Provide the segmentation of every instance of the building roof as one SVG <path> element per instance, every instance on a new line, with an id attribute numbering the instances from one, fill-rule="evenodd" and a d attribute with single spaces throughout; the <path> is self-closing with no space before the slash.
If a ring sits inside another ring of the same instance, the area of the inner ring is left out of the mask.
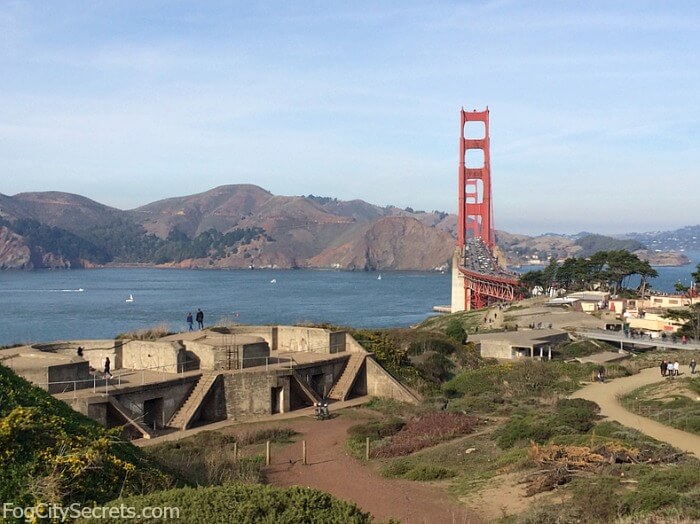
<path id="1" fill-rule="evenodd" d="M 569 335 L 566 331 L 555 329 L 520 329 L 517 331 L 510 331 L 493 333 L 473 334 L 469 334 L 469 340 L 477 342 L 486 341 L 502 341 L 514 346 L 525 347 L 530 347 L 551 341 L 553 338 L 557 338 Z"/>

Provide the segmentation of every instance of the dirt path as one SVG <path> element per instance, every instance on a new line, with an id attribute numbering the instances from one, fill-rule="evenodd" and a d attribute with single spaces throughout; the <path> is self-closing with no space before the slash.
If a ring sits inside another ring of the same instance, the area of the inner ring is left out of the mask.
<path id="1" fill-rule="evenodd" d="M 643 369 L 639 374 L 614 380 L 606 383 L 593 383 L 574 393 L 571 398 L 582 398 L 596 402 L 600 406 L 602 415 L 641 432 L 660 441 L 666 442 L 679 449 L 691 453 L 700 459 L 700 436 L 682 431 L 630 412 L 623 408 L 617 399 L 631 391 L 642 386 L 663 381 L 658 368 Z"/>
<path id="2" fill-rule="evenodd" d="M 270 484 L 281 487 L 297 485 L 317 488 L 345 500 L 355 502 L 362 510 L 370 512 L 377 520 L 397 519 L 406 524 L 418 523 L 475 524 L 483 522 L 481 518 L 449 498 L 440 486 L 398 479 L 385 479 L 372 468 L 347 455 L 344 447 L 348 428 L 361 421 L 340 417 L 325 421 L 318 421 L 311 419 L 294 421 L 289 425 L 300 434 L 300 440 L 273 453 L 270 467 L 265 469 L 265 474 Z M 302 439 L 307 441 L 308 466 L 302 464 Z"/>

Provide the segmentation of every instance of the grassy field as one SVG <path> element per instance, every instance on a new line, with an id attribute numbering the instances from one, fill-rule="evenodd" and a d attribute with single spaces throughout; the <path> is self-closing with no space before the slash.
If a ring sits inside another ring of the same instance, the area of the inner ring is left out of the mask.
<path id="1" fill-rule="evenodd" d="M 683 378 L 679 377 L 675 379 L 668 379 L 662 383 L 648 385 L 631 392 L 622 399 L 622 404 L 630 411 L 684 431 L 700 435 L 700 379 L 687 377 Z"/>

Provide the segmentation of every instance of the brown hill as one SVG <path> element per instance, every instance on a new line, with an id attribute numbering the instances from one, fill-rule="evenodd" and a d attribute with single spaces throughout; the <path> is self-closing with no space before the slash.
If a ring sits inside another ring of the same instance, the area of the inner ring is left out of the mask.
<path id="1" fill-rule="evenodd" d="M 34 269 L 31 259 L 31 251 L 24 241 L 22 237 L 13 233 L 6 227 L 0 227 L 0 269 Z"/>
<path id="2" fill-rule="evenodd" d="M 80 196 L 57 192 L 23 193 L 10 197 L 0 194 L 0 216 L 10 221 L 22 218 L 33 219 L 44 225 L 62 229 L 79 236 L 85 243 L 70 240 L 76 248 L 72 258 L 90 266 L 98 257 L 111 256 L 115 262 L 148 262 L 181 267 L 321 267 L 403 269 L 429 269 L 449 262 L 454 241 L 445 231 L 450 229 L 449 214 L 416 212 L 390 206 L 382 208 L 359 200 L 345 201 L 324 197 L 276 196 L 254 184 L 221 186 L 199 194 L 165 199 L 128 211 L 117 210 Z M 44 250 L 40 242 L 48 232 L 37 230 L 32 238 L 31 254 L 27 255 L 24 239 L 8 230 L 0 240 L 3 251 L 0 267 L 33 267 L 31 263 L 20 262 L 28 256 L 38 264 L 65 265 L 54 245 Z M 231 234 L 237 239 L 242 231 L 252 232 L 243 240 L 221 240 L 221 235 Z M 202 252 L 200 239 L 203 235 L 208 243 Z M 218 231 L 219 239 L 211 237 L 210 230 Z"/>
<path id="3" fill-rule="evenodd" d="M 43 224 L 64 229 L 71 232 L 81 232 L 96 226 L 104 227 L 109 225 L 116 219 L 125 217 L 125 212 L 99 203 L 82 196 L 60 192 L 30 192 L 14 195 L 11 199 L 12 203 L 8 206 L 8 210 L 17 218 L 31 218 Z M 0 202 L 3 208 L 6 202 Z"/>
<path id="4" fill-rule="evenodd" d="M 249 215 L 255 212 L 261 205 L 272 197 L 271 193 L 256 185 L 224 185 L 199 194 L 160 200 L 127 212 L 134 221 L 143 225 L 146 231 L 164 239 L 175 227 L 193 239 L 198 234 L 213 228 L 219 231 L 225 232 L 235 227 Z"/>
<path id="5" fill-rule="evenodd" d="M 454 249 L 454 239 L 449 234 L 426 226 L 417 219 L 403 216 L 395 216 L 382 218 L 365 227 L 363 233 L 352 236 L 348 241 L 327 249 L 309 260 L 309 265 L 313 267 L 339 267 L 353 269 L 375 270 L 386 269 L 430 269 L 444 265 L 449 261 Z"/>
<path id="6" fill-rule="evenodd" d="M 128 211 L 112 208 L 81 196 L 58 192 L 24 193 L 13 196 L 0 195 L 0 236 L 0 268 L 69 267 L 134 262 L 184 267 L 225 267 L 229 268 L 266 267 L 307 267 L 355 269 L 406 269 L 429 270 L 449 264 L 455 243 L 457 217 L 451 214 L 376 206 L 360 200 L 340 201 L 334 198 L 313 196 L 278 196 L 252 184 L 221 186 L 202 193 L 162 200 Z M 581 249 L 571 237 L 560 235 L 524 236 L 497 231 L 497 243 L 510 264 L 526 264 L 536 260 L 545 262 L 552 257 L 561 259 L 576 255 Z M 32 219 L 61 231 L 35 227 L 13 228 L 12 223 L 19 219 Z M 665 257 L 663 263 L 684 262 L 679 259 Z"/>

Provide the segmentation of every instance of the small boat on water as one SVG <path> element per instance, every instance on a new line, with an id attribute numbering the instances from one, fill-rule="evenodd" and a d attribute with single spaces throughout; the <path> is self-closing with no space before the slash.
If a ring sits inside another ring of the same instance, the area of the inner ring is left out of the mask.
<path id="1" fill-rule="evenodd" d="M 124 301 L 128 303 L 134 302 L 134 299 L 132 294 L 130 294 L 128 298 Z"/>
<path id="2" fill-rule="evenodd" d="M 377 278 L 377 280 L 381 280 L 382 278 L 381 274 L 379 274 Z"/>

